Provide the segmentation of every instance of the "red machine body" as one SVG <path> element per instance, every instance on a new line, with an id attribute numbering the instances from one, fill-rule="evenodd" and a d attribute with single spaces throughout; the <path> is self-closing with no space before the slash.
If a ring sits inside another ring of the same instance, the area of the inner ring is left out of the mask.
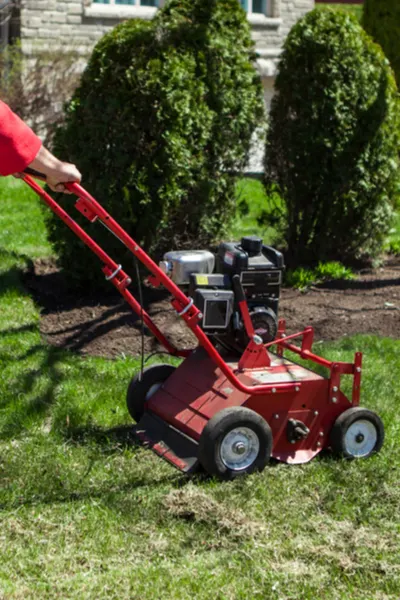
<path id="1" fill-rule="evenodd" d="M 275 459 L 289 463 L 306 463 L 331 444 L 330 433 L 339 416 L 350 408 L 359 405 L 362 355 L 356 352 L 353 363 L 331 362 L 312 353 L 313 331 L 310 327 L 295 335 L 286 335 L 284 321 L 280 321 L 276 339 L 265 345 L 254 332 L 245 301 L 239 303 L 250 342 L 239 360 L 221 356 L 199 325 L 202 314 L 193 303 L 112 218 L 96 200 L 78 184 L 67 184 L 69 190 L 78 196 L 76 208 L 93 223 L 99 219 L 151 272 L 153 285 L 163 285 L 172 295 L 172 306 L 198 339 L 199 346 L 193 350 L 175 348 L 157 327 L 128 290 L 131 279 L 57 203 L 27 174 L 25 181 L 101 260 L 105 276 L 118 290 L 138 315 L 142 315 L 146 325 L 170 354 L 185 358 L 170 376 L 158 386 L 146 400 L 136 430 L 138 437 L 158 454 L 184 472 L 190 472 L 197 467 L 199 460 L 198 448 L 205 428 L 213 417 L 228 408 L 243 407 L 261 416 L 269 426 L 272 433 L 271 454 Z M 326 375 L 322 376 L 284 356 L 285 351 L 325 368 Z M 352 375 L 353 385 L 351 398 L 346 397 L 341 390 L 341 375 Z M 242 452 L 241 441 L 242 429 L 238 426 L 235 451 Z M 369 424 L 356 435 L 367 435 Z"/>
<path id="2" fill-rule="evenodd" d="M 306 463 L 330 445 L 330 431 L 338 416 L 352 406 L 358 406 L 359 400 L 361 369 L 361 353 L 356 354 L 354 363 L 331 363 L 282 339 L 277 345 L 279 354 L 269 353 L 270 365 L 262 367 L 239 369 L 238 362 L 231 362 L 227 365 L 237 376 L 242 385 L 248 388 L 263 386 L 265 390 L 263 394 L 254 394 L 242 391 L 235 387 L 202 348 L 197 349 L 186 359 L 147 402 L 147 413 L 138 427 L 138 436 L 158 454 L 183 471 L 191 471 L 197 464 L 197 444 L 208 421 L 222 409 L 234 406 L 244 406 L 261 415 L 270 425 L 273 438 L 272 457 L 280 461 L 295 464 Z M 290 349 L 303 357 L 325 366 L 331 374 L 324 377 L 282 356 L 284 348 Z M 305 438 L 296 441 L 288 439 L 288 424 L 292 419 L 304 423 L 310 432 Z M 343 374 L 353 374 L 353 392 L 351 401 L 340 391 L 340 379 Z M 186 444 L 176 443 L 174 432 L 180 432 L 187 436 Z M 303 337 L 303 348 L 308 336 L 312 335 L 313 329 L 309 328 L 295 337 Z M 153 430 L 157 430 L 159 436 L 154 436 Z M 169 425 L 169 434 L 165 428 L 165 424 Z M 281 320 L 281 333 L 284 325 Z"/>

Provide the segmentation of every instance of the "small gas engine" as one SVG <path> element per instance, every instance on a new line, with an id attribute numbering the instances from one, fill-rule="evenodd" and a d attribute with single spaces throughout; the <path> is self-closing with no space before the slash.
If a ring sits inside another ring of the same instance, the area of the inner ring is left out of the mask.
<path id="1" fill-rule="evenodd" d="M 266 343 L 274 339 L 277 331 L 279 298 L 284 263 L 282 254 L 272 247 L 264 245 L 262 239 L 255 236 L 246 236 L 239 242 L 223 242 L 219 245 L 216 255 L 206 250 L 182 251 L 173 251 L 166 253 L 159 266 L 178 286 L 186 290 L 203 316 L 200 326 L 215 344 L 219 344 L 227 350 L 241 353 L 249 342 L 239 308 L 239 302 L 245 298 L 255 332 Z"/>

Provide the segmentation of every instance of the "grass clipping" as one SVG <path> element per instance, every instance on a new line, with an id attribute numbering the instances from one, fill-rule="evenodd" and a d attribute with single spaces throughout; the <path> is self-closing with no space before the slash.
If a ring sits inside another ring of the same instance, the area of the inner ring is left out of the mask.
<path id="1" fill-rule="evenodd" d="M 232 539 L 253 539 L 266 532 L 265 526 L 261 523 L 257 521 L 249 519 L 247 515 L 240 509 L 230 507 L 225 504 L 218 501 L 203 491 L 189 484 L 185 488 L 171 491 L 165 498 L 165 509 L 169 515 L 186 521 L 206 525 L 210 527 L 217 533 L 227 536 Z"/>

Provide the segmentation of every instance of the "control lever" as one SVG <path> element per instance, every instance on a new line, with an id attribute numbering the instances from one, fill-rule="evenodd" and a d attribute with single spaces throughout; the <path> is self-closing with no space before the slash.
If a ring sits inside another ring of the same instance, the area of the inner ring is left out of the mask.
<path id="1" fill-rule="evenodd" d="M 238 274 L 235 274 L 232 278 L 233 289 L 236 301 L 238 303 L 239 307 L 245 327 L 247 335 L 250 340 L 253 340 L 255 335 L 253 324 L 250 316 L 247 304 L 245 293 Z"/>
<path id="2" fill-rule="evenodd" d="M 46 175 L 36 170 L 29 167 L 26 167 L 24 171 L 24 174 L 32 176 L 37 179 L 39 179 L 43 181 L 47 181 Z"/>

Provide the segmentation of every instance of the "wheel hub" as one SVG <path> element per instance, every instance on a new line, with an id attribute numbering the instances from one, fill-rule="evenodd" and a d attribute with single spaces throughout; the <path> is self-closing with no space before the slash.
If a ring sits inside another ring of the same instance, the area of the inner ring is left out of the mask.
<path id="1" fill-rule="evenodd" d="M 351 424 L 347 430 L 344 439 L 346 451 L 352 456 L 359 458 L 369 455 L 375 447 L 378 439 L 378 434 L 375 426 L 371 421 L 364 419 L 360 419 Z"/>
<path id="2" fill-rule="evenodd" d="M 234 445 L 233 450 L 236 454 L 241 455 L 245 453 L 246 452 L 246 448 L 245 444 L 241 442 L 238 442 Z"/>
<path id="3" fill-rule="evenodd" d="M 260 447 L 259 439 L 256 433 L 251 429 L 247 427 L 238 427 L 227 433 L 222 440 L 220 448 L 220 456 L 222 461 L 227 468 L 235 471 L 244 470 L 251 466 L 256 459 L 259 453 Z"/>

